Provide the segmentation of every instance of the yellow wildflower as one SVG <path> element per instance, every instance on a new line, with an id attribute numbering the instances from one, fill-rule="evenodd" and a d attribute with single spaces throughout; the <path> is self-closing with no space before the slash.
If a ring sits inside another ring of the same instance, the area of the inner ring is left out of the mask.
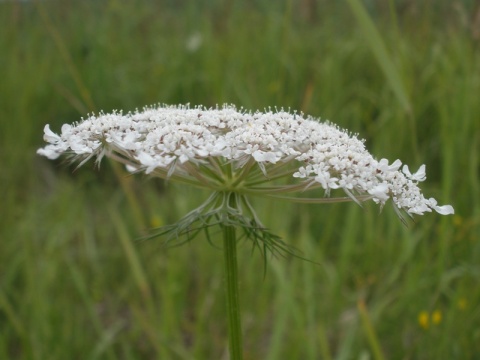
<path id="1" fill-rule="evenodd" d="M 427 329 L 428 329 L 430 324 L 430 320 L 429 313 L 426 311 L 421 311 L 418 316 L 418 322 L 421 327 L 426 330 Z"/>
<path id="2" fill-rule="evenodd" d="M 437 325 L 441 323 L 442 319 L 442 315 L 441 311 L 437 310 L 435 310 L 431 315 L 431 320 L 432 324 Z"/>

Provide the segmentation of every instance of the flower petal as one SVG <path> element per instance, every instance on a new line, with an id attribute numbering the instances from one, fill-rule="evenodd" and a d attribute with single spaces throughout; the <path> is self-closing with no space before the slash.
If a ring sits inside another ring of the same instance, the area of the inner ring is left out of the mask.
<path id="1" fill-rule="evenodd" d="M 61 139 L 61 137 L 50 130 L 49 124 L 46 124 L 44 128 L 44 141 L 51 143 L 56 143 L 60 141 Z"/>

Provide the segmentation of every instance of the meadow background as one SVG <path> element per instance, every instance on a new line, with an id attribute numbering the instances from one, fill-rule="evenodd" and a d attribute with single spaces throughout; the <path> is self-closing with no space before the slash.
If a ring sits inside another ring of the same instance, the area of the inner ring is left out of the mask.
<path id="1" fill-rule="evenodd" d="M 228 349 L 222 278 L 222 252 L 201 238 L 183 247 L 164 249 L 159 240 L 136 241 L 149 228 L 173 222 L 205 199 L 206 194 L 141 176 L 127 177 L 122 169 L 106 161 L 99 172 L 91 162 L 80 169 L 36 156 L 36 149 L 43 145 L 43 127 L 48 122 L 54 131 L 95 111 L 130 110 L 158 103 L 216 106 L 225 102 L 253 110 L 271 107 L 294 109 L 332 121 L 366 139 L 368 148 L 377 158 L 400 159 L 414 169 L 427 163 L 427 181 L 421 185 L 425 194 L 455 207 L 455 217 L 427 214 L 403 225 L 389 205 L 381 213 L 373 204 L 295 205 L 280 202 L 256 201 L 258 212 L 265 224 L 317 264 L 293 258 L 270 259 L 264 277 L 262 258 L 246 243 L 240 244 L 240 287 L 246 359 L 480 359 L 480 6 L 478 1 L 328 1 L 324 0 L 254 1 L 4 1 L 0 2 L 0 283 L 0 359 L 228 359 Z"/>

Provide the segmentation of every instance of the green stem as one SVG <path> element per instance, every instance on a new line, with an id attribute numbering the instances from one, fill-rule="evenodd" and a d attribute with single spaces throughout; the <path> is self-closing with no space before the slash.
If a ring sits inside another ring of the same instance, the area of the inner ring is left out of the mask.
<path id="1" fill-rule="evenodd" d="M 224 244 L 225 274 L 225 283 L 228 317 L 229 337 L 230 359 L 233 360 L 240 360 L 243 358 L 242 353 L 242 337 L 240 317 L 240 307 L 239 302 L 238 279 L 237 260 L 236 249 L 236 243 L 235 226 L 223 226 Z"/>

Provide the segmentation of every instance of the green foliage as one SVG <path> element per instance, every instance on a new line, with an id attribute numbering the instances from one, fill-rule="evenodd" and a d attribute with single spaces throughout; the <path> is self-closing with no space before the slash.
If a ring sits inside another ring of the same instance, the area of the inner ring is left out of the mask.
<path id="1" fill-rule="evenodd" d="M 253 206 L 264 225 L 314 263 L 293 257 L 269 259 L 265 278 L 262 257 L 242 243 L 238 253 L 245 359 L 357 359 L 361 358 L 416 359 L 476 359 L 480 353 L 480 172 L 480 74 L 479 27 L 473 2 L 440 1 L 438 8 L 410 2 L 350 1 L 350 7 L 324 1 L 280 2 L 172 1 L 111 1 L 0 2 L 0 69 L 0 190 L 0 359 L 219 359 L 227 352 L 226 317 L 223 301 L 221 239 L 216 233 L 201 237 L 179 248 L 164 249 L 159 241 L 131 242 L 148 234 L 148 228 L 174 223 L 208 198 L 208 193 L 138 176 L 129 177 L 107 162 L 98 172 L 87 165 L 77 171 L 59 162 L 49 162 L 36 156 L 45 122 L 57 129 L 61 123 L 77 121 L 91 111 L 134 108 L 159 102 L 213 105 L 228 102 L 251 109 L 273 106 L 296 109 L 327 118 L 367 139 L 367 146 L 375 156 L 403 160 L 414 168 L 426 162 L 428 177 L 423 191 L 456 208 L 455 217 L 427 214 L 405 228 L 389 206 L 379 215 L 376 207 L 366 204 L 363 209 L 353 204 L 310 205 L 285 203 L 279 200 L 255 199 Z"/>

